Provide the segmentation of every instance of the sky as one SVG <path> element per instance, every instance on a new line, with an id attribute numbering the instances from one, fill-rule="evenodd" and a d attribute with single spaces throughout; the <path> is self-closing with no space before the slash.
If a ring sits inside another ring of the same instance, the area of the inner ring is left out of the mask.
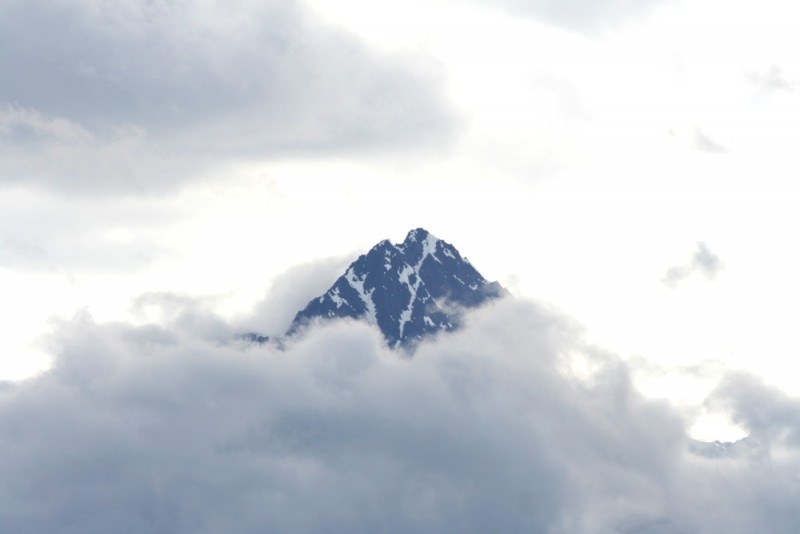
<path id="1" fill-rule="evenodd" d="M 0 529 L 18 532 L 108 532 L 108 525 L 128 524 L 132 532 L 250 532 L 270 520 L 278 532 L 349 531 L 531 530 L 546 532 L 797 532 L 798 413 L 800 336 L 793 313 L 800 298 L 799 188 L 800 86 L 797 10 L 785 2 L 733 3 L 716 0 L 429 0 L 423 1 L 0 0 L 0 320 L 0 456 L 15 459 L 3 466 Z M 384 238 L 397 242 L 418 226 L 455 245 L 486 277 L 507 287 L 515 298 L 476 313 L 463 332 L 425 343 L 411 360 L 398 360 L 368 327 L 347 322 L 318 329 L 284 351 L 232 343 L 238 331 L 282 334 L 295 312 L 328 287 L 353 259 Z M 731 441 L 747 436 L 733 447 L 700 450 L 694 439 Z"/>

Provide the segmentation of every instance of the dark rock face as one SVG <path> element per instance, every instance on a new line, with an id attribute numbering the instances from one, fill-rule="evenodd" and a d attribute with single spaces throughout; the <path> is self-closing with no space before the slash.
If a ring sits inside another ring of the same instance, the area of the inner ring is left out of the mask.
<path id="1" fill-rule="evenodd" d="M 503 295 L 506 291 L 496 282 L 488 282 L 452 245 L 435 237 L 423 228 L 410 231 L 403 244 L 395 245 L 386 240 L 379 243 L 366 254 L 359 257 L 324 295 L 312 300 L 294 319 L 289 334 L 314 319 L 351 318 L 363 319 L 378 326 L 390 346 L 409 345 L 427 335 L 444 330 L 452 330 L 458 326 L 460 309 L 478 306 L 490 299 Z"/>

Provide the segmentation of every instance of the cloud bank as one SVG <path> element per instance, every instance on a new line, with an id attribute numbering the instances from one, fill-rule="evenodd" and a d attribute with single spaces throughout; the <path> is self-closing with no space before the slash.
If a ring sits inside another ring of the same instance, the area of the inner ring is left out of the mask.
<path id="1" fill-rule="evenodd" d="M 733 377 L 712 398 L 752 431 L 749 439 L 716 456 L 693 453 L 680 416 L 667 404 L 644 399 L 633 388 L 627 367 L 615 357 L 585 346 L 572 323 L 532 304 L 507 299 L 469 315 L 465 329 L 422 344 L 413 358 L 403 358 L 385 348 L 378 332 L 359 322 L 336 322 L 314 328 L 280 352 L 271 346 L 244 346 L 229 342 L 225 329 L 205 328 L 196 309 L 172 315 L 163 325 L 96 324 L 85 315 L 60 325 L 52 339 L 55 367 L 37 378 L 0 387 L 0 531 L 20 533 L 265 532 L 458 532 L 639 533 L 796 532 L 800 526 L 798 464 L 797 402 L 746 376 Z"/>
<path id="2" fill-rule="evenodd" d="M 302 3 L 288 0 L 216 2 L 126 0 L 112 4 L 96 0 L 61 1 L 10 0 L 0 6 L 0 71 L 11 73 L 0 87 L 1 182 L 43 183 L 62 190 L 140 193 L 172 187 L 221 157 L 260 158 L 297 154 L 308 155 L 436 145 L 451 133 L 454 117 L 441 92 L 438 70 L 424 58 L 373 52 L 352 36 L 315 20 Z"/>

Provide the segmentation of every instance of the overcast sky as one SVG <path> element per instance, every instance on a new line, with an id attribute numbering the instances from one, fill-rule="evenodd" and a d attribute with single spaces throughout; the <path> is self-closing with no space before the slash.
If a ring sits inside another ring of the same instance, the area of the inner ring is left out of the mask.
<path id="1" fill-rule="evenodd" d="M 742 3 L 713 0 L 511 0 L 305 1 L 0 0 L 0 381 L 0 457 L 13 457 L 2 469 L 0 529 L 16 532 L 108 532 L 108 524 L 130 524 L 130 532 L 225 532 L 260 529 L 268 516 L 278 531 L 365 531 L 519 530 L 566 532 L 797 532 L 797 464 L 800 331 L 797 327 L 800 207 L 800 40 L 797 10 L 782 0 Z M 412 360 L 395 361 L 368 329 L 347 323 L 316 332 L 284 354 L 227 343 L 238 330 L 280 334 L 294 313 L 327 287 L 357 255 L 386 237 L 395 241 L 420 225 L 456 246 L 488 278 L 507 286 L 518 300 L 483 312 L 455 340 L 433 342 Z M 715 459 L 689 452 L 690 438 L 733 439 L 746 435 L 747 442 Z M 320 513 L 300 520 L 291 513 L 312 506 Z M 221 491 L 232 496 L 216 510 L 209 507 Z M 89 512 L 99 499 L 107 504 L 107 515 Z M 491 331 L 506 328 L 500 347 Z"/>

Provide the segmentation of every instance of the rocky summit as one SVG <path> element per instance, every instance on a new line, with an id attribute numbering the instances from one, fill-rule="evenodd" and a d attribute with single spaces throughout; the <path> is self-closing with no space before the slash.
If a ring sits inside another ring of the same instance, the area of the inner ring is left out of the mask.
<path id="1" fill-rule="evenodd" d="M 506 291 L 496 282 L 488 282 L 454 246 L 437 238 L 423 228 L 410 231 L 402 244 L 393 244 L 387 240 L 382 241 L 351 264 L 346 271 L 325 294 L 310 301 L 307 306 L 296 315 L 289 330 L 290 335 L 312 321 L 338 318 L 350 318 L 363 319 L 378 327 L 391 347 L 412 345 L 426 336 L 458 327 L 463 309 L 476 307 L 491 299 L 503 295 Z"/>

